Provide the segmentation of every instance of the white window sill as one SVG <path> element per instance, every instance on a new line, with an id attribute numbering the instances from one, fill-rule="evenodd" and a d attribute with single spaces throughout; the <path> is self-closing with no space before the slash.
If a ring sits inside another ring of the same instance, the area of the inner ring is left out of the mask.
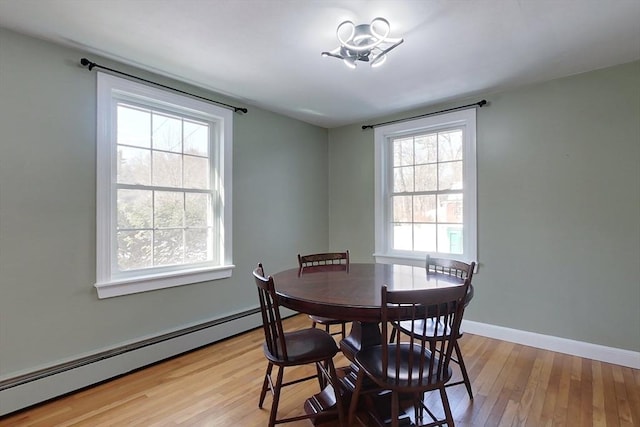
<path id="1" fill-rule="evenodd" d="M 425 266 L 425 256 L 413 256 L 402 254 L 390 254 L 374 253 L 373 255 L 376 263 L 387 264 L 396 264 L 423 267 Z"/>
<path id="2" fill-rule="evenodd" d="M 99 299 L 107 298 L 173 287 L 226 278 L 231 277 L 232 271 L 235 265 L 228 265 L 219 267 L 184 271 L 171 274 L 161 274 L 142 276 L 138 276 L 134 278 L 118 279 L 96 283 L 94 286 L 97 291 Z"/>

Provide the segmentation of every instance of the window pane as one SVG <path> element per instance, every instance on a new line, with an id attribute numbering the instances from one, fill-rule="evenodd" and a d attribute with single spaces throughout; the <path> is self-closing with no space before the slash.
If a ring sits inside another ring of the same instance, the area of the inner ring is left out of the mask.
<path id="1" fill-rule="evenodd" d="M 118 229 L 145 228 L 151 228 L 152 224 L 152 192 L 144 190 L 127 190 L 121 189 L 117 191 L 117 225 Z"/>
<path id="2" fill-rule="evenodd" d="M 121 270 L 127 270 L 143 268 L 152 266 L 152 257 L 151 253 L 152 243 L 152 231 L 121 231 L 117 232 L 117 246 L 118 244 L 117 254 L 118 268 Z"/>
<path id="3" fill-rule="evenodd" d="M 190 156 L 185 155 L 183 158 L 184 160 L 184 187 L 186 188 L 209 189 L 209 162 L 207 158 Z"/>
<path id="4" fill-rule="evenodd" d="M 182 156 L 178 154 L 174 154 L 163 152 L 158 152 L 154 151 L 152 156 L 153 162 L 153 174 L 152 183 L 157 186 L 172 187 L 182 187 Z"/>
<path id="5" fill-rule="evenodd" d="M 412 224 L 399 224 L 397 223 L 393 225 L 393 249 L 398 250 L 412 250 Z"/>
<path id="6" fill-rule="evenodd" d="M 183 230 L 156 230 L 154 233 L 154 263 L 156 266 L 182 264 L 183 260 L 183 249 L 184 245 L 183 238 Z"/>
<path id="7" fill-rule="evenodd" d="M 393 166 L 400 166 L 411 165 L 414 163 L 413 150 L 413 137 L 405 138 L 397 139 L 393 140 Z"/>
<path id="8" fill-rule="evenodd" d="M 438 166 L 438 178 L 439 190 L 461 190 L 463 187 L 463 168 L 462 161 L 453 161 L 455 162 L 439 163 Z"/>
<path id="9" fill-rule="evenodd" d="M 116 138 L 117 144 L 131 145 L 141 147 L 150 148 L 151 138 L 151 116 L 150 112 L 118 104 L 117 109 L 117 134 Z"/>
<path id="10" fill-rule="evenodd" d="M 211 229 L 203 228 L 205 229 L 190 229 L 185 231 L 185 262 L 201 262 L 211 260 L 212 254 L 210 241 L 211 233 Z"/>
<path id="11" fill-rule="evenodd" d="M 205 227 L 209 225 L 208 213 L 210 204 L 210 194 L 197 194 L 185 193 L 185 225 L 188 227 Z"/>
<path id="12" fill-rule="evenodd" d="M 153 132 L 152 136 L 153 142 L 153 148 L 156 150 L 162 150 L 180 153 L 182 152 L 182 120 L 178 118 L 162 114 L 154 113 L 152 118 L 153 120 Z"/>
<path id="13" fill-rule="evenodd" d="M 402 192 L 410 192 L 414 191 L 414 168 L 410 166 L 411 167 L 406 167 L 394 168 L 393 172 L 394 174 L 394 181 L 393 192 L 397 193 Z"/>
<path id="14" fill-rule="evenodd" d="M 437 160 L 437 134 L 431 134 L 427 135 L 420 135 L 415 138 L 415 164 L 435 163 Z"/>
<path id="15" fill-rule="evenodd" d="M 413 196 L 414 207 L 413 209 L 414 217 L 413 222 L 436 222 L 436 195 L 423 195 L 421 196 Z"/>
<path id="16" fill-rule="evenodd" d="M 463 225 L 446 224 L 438 224 L 438 252 L 454 254 L 463 254 Z"/>
<path id="17" fill-rule="evenodd" d="M 454 223 L 463 224 L 463 198 L 462 194 L 448 194 L 446 195 L 438 195 L 438 216 L 437 221 L 440 223 Z"/>
<path id="18" fill-rule="evenodd" d="M 412 196 L 392 196 L 393 206 L 393 213 L 392 217 L 394 222 L 413 222 L 412 207 Z"/>
<path id="19" fill-rule="evenodd" d="M 157 228 L 182 227 L 184 222 L 184 204 L 183 200 L 184 194 L 180 192 L 169 192 L 155 191 L 154 216 L 154 227 Z"/>
<path id="20" fill-rule="evenodd" d="M 414 246 L 414 250 L 418 251 L 431 252 L 436 252 L 436 224 L 414 224 L 414 237 L 415 241 Z"/>
<path id="21" fill-rule="evenodd" d="M 437 164 L 431 164 L 429 165 L 415 166 L 415 191 L 437 191 Z"/>
<path id="22" fill-rule="evenodd" d="M 117 182 L 122 184 L 149 185 L 151 178 L 151 160 L 150 150 L 146 149 L 134 148 L 122 146 L 117 146 Z"/>
<path id="23" fill-rule="evenodd" d="M 447 132 L 442 132 L 438 134 L 438 161 L 441 162 L 455 160 L 463 160 L 462 145 L 462 130 L 459 129 Z"/>
<path id="24" fill-rule="evenodd" d="M 184 153 L 206 157 L 209 155 L 209 129 L 208 125 L 200 123 L 188 121 L 185 120 L 183 124 L 184 126 Z"/>

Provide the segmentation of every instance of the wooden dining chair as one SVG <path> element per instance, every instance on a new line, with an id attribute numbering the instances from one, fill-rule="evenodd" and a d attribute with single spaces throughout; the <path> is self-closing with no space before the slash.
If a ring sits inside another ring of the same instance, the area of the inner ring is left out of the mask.
<path id="1" fill-rule="evenodd" d="M 298 265 L 299 263 L 298 275 L 316 272 L 331 271 L 338 269 L 348 271 L 349 267 L 349 251 L 342 252 L 322 253 L 303 255 L 298 254 Z M 324 325 L 327 332 L 331 334 L 331 325 L 341 325 L 340 333 L 343 340 L 346 336 L 346 326 L 347 322 L 337 319 L 321 316 L 309 315 L 312 322 L 312 328 L 319 324 Z M 333 336 L 338 333 L 332 333 Z"/>
<path id="2" fill-rule="evenodd" d="M 438 274 L 444 274 L 468 280 L 470 284 L 472 279 L 475 268 L 475 262 L 467 263 L 461 261 L 431 257 L 427 254 L 426 261 L 426 267 L 427 275 Z M 462 381 L 454 381 L 447 384 L 448 387 L 464 384 L 471 400 L 473 395 L 471 384 L 458 341 L 463 336 L 460 331 L 456 338 L 454 347 L 455 355 L 452 359 L 453 362 L 459 365 L 462 377 Z M 395 335 L 395 329 L 399 330 L 405 334 L 410 335 L 420 335 L 423 325 L 417 325 L 417 327 L 412 329 L 406 322 L 400 322 L 393 325 L 396 327 L 392 333 L 392 340 Z M 465 308 L 473 297 L 473 286 L 470 285 L 465 298 Z M 432 329 L 437 322 L 434 319 L 430 319 L 426 327 Z"/>
<path id="3" fill-rule="evenodd" d="M 278 405 L 282 388 L 308 380 L 317 379 L 321 390 L 328 381 L 333 386 L 336 401 L 336 408 L 333 414 L 337 413 L 340 425 L 344 425 L 344 416 L 341 398 L 340 385 L 333 362 L 333 358 L 339 351 L 335 341 L 329 333 L 319 329 L 311 328 L 284 333 L 280 314 L 278 298 L 276 293 L 273 278 L 265 276 L 262 264 L 258 264 L 253 273 L 258 290 L 265 340 L 263 350 L 268 363 L 262 387 L 258 407 L 262 408 L 268 389 L 273 396 L 268 427 L 272 427 L 276 424 L 285 423 L 305 419 L 314 418 L 318 414 L 310 414 L 278 419 L 277 417 Z M 285 367 L 299 366 L 315 363 L 317 374 L 283 382 Z M 274 365 L 278 367 L 277 377 L 274 384 L 272 377 L 272 372 Z"/>
<path id="4" fill-rule="evenodd" d="M 360 396 L 365 393 L 378 393 L 382 390 L 391 391 L 391 427 L 399 427 L 400 398 L 409 400 L 413 406 L 416 426 L 454 425 L 452 414 L 444 385 L 453 377 L 450 364 L 464 308 L 464 299 L 470 282 L 466 279 L 463 285 L 439 288 L 389 291 L 384 285 L 381 292 L 381 319 L 382 339 L 381 344 L 364 348 L 355 353 L 354 361 L 358 367 L 356 383 L 349 410 L 349 426 L 353 422 Z M 421 334 L 411 334 L 408 340 L 401 340 L 401 334 L 396 334 L 394 340 L 389 340 L 393 329 L 389 322 L 396 322 L 401 317 L 414 329 L 423 324 Z M 424 392 L 439 390 L 445 415 L 445 419 L 438 419 L 424 403 Z M 369 377 L 378 387 L 363 389 L 364 378 Z M 424 327 L 432 317 L 442 320 L 430 329 Z M 425 410 L 433 422 L 425 422 Z"/>

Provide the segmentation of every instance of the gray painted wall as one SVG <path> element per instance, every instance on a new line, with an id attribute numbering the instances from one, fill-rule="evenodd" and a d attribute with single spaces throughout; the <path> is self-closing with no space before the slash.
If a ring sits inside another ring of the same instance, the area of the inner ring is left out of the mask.
<path id="1" fill-rule="evenodd" d="M 490 104 L 477 112 L 479 271 L 475 277 L 476 295 L 465 315 L 469 320 L 640 352 L 640 159 L 640 62 L 627 64 L 499 93 L 487 94 L 393 117 L 382 117 L 380 121 L 416 115 L 477 101 L 485 97 Z M 371 261 L 374 248 L 374 197 L 373 130 L 362 131 L 359 124 L 329 130 L 329 240 L 331 249 L 351 248 L 354 261 Z"/>
<path id="2" fill-rule="evenodd" d="M 88 54 L 0 29 L 0 379 L 89 354 L 111 347 L 196 323 L 257 307 L 257 295 L 251 273 L 257 262 L 262 261 L 268 272 L 297 266 L 297 252 L 326 250 L 328 246 L 327 130 L 249 106 L 248 115 L 234 115 L 233 190 L 233 227 L 235 271 L 230 279 L 102 300 L 98 300 L 95 291 L 95 254 L 96 74 L 78 66 L 79 59 Z M 209 92 L 90 55 L 92 60 L 225 102 L 229 101 Z"/>
<path id="3" fill-rule="evenodd" d="M 294 266 L 296 253 L 349 248 L 354 262 L 373 260 L 373 132 L 360 130 L 360 123 L 329 131 L 253 107 L 246 116 L 234 115 L 234 260 L 237 268 L 230 279 L 98 301 L 93 285 L 95 277 L 95 76 L 77 64 L 85 53 L 0 29 L 0 379 L 170 330 L 255 307 L 257 303 L 250 271 L 261 260 L 270 272 Z M 478 112 L 479 256 L 481 267 L 476 277 L 476 296 L 466 315 L 473 320 L 636 351 L 640 350 L 640 261 L 640 62 L 501 93 L 485 95 L 491 104 Z M 230 103 L 218 95 L 94 56 L 88 56 L 99 63 L 129 71 Z M 419 114 L 430 110 L 415 110 L 402 116 Z"/>

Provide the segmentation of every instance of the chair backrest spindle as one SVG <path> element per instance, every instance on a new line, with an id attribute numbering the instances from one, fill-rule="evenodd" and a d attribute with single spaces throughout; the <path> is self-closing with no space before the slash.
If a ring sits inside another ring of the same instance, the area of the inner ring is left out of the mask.
<path id="1" fill-rule="evenodd" d="M 281 339 L 284 335 L 277 296 L 274 283 L 271 276 L 265 277 L 262 265 L 260 263 L 253 273 L 258 290 L 260 306 L 263 322 L 263 328 L 265 336 L 265 343 L 268 349 L 272 354 L 285 360 L 288 358 L 286 344 L 285 340 Z"/>
<path id="2" fill-rule="evenodd" d="M 467 263 L 455 260 L 431 257 L 432 256 L 427 255 L 426 260 L 426 266 L 427 274 L 439 273 L 454 276 L 463 279 L 467 279 L 472 280 L 475 267 L 475 262 Z"/>
<path id="3" fill-rule="evenodd" d="M 298 259 L 299 265 L 298 276 L 304 272 L 312 272 L 325 271 L 339 269 L 346 269 L 348 272 L 349 266 L 349 252 L 348 250 L 344 252 L 338 252 L 322 253 L 303 255 L 298 254 Z"/>

